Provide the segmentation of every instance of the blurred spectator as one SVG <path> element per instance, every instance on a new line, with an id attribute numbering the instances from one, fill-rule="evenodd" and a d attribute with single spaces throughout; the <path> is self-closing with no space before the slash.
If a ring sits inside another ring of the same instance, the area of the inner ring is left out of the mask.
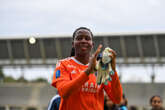
<path id="1" fill-rule="evenodd" d="M 162 98 L 158 95 L 155 95 L 151 97 L 150 100 L 150 104 L 152 108 L 150 109 L 153 110 L 165 110 L 162 105 L 163 103 L 163 102 Z"/>
<path id="2" fill-rule="evenodd" d="M 130 105 L 132 106 L 129 106 L 128 110 L 138 110 L 137 106 L 134 105 Z"/>
<path id="3" fill-rule="evenodd" d="M 119 105 L 119 110 L 128 110 L 127 105 L 128 105 L 128 101 L 125 95 L 124 93 L 121 101 Z"/>
<path id="4" fill-rule="evenodd" d="M 61 98 L 59 95 L 60 94 L 57 94 L 53 97 L 52 98 L 48 106 L 48 110 L 59 110 L 59 109 Z"/>
<path id="5" fill-rule="evenodd" d="M 114 104 L 108 96 L 108 95 L 105 94 L 104 103 L 104 110 L 118 110 L 118 108 L 116 104 Z"/>

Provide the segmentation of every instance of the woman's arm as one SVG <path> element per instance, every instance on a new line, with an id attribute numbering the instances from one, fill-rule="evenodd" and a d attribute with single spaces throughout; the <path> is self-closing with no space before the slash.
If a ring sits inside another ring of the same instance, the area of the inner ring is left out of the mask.
<path id="1" fill-rule="evenodd" d="M 107 87 L 105 84 L 104 87 L 104 88 L 106 92 L 113 102 L 118 104 L 119 103 L 120 103 L 122 97 L 123 91 L 122 90 L 122 86 L 119 79 L 118 75 L 116 71 L 116 55 L 117 55 L 115 51 L 111 49 L 110 50 L 111 54 L 112 53 L 110 56 L 112 60 L 111 63 L 112 68 L 115 73 L 115 74 L 110 77 L 112 77 L 112 81 L 108 83 Z"/>
<path id="2" fill-rule="evenodd" d="M 114 103 L 119 104 L 121 100 L 123 92 L 122 90 L 122 86 L 120 82 L 119 78 L 116 71 L 115 70 L 115 74 L 112 76 L 110 77 L 112 77 L 112 81 L 107 83 L 109 84 L 107 85 L 103 85 L 103 87 L 107 94 Z"/>
<path id="3" fill-rule="evenodd" d="M 70 73 L 68 73 L 68 72 L 65 67 L 67 67 L 62 63 L 60 63 L 60 66 L 56 67 L 53 78 L 52 85 L 52 86 L 56 87 L 59 93 L 62 98 L 66 98 L 70 96 L 71 94 L 72 93 L 80 88 L 81 88 L 82 85 L 89 79 L 87 74 L 84 72 L 80 73 L 80 75 L 74 79 L 71 80 L 70 77 Z"/>

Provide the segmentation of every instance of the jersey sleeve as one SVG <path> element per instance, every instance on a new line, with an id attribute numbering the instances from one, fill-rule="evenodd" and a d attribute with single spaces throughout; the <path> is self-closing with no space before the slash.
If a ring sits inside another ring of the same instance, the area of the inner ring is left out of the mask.
<path id="1" fill-rule="evenodd" d="M 59 62 L 56 67 L 55 71 L 54 72 L 52 83 L 52 86 L 56 87 L 61 97 L 66 98 L 77 90 L 89 79 L 88 75 L 84 72 L 80 73 L 81 74 L 74 79 L 71 79 L 71 72 L 70 74 L 67 70 L 67 68 L 66 64 L 62 63 L 64 62 Z"/>
<path id="2" fill-rule="evenodd" d="M 112 81 L 107 83 L 109 84 L 107 85 L 103 85 L 103 87 L 105 91 L 112 101 L 117 104 L 120 103 L 122 96 L 123 92 L 121 83 L 120 82 L 119 78 L 117 74 L 117 72 L 114 72 L 116 73 L 112 76 L 110 77 L 112 77 Z"/>

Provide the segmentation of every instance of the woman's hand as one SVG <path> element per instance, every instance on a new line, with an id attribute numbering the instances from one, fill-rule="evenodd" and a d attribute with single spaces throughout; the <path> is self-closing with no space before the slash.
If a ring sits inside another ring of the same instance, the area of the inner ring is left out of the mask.
<path id="1" fill-rule="evenodd" d="M 110 56 L 112 60 L 111 63 L 112 69 L 115 73 L 116 69 L 116 55 L 117 55 L 115 51 L 112 49 L 108 50 L 112 53 Z"/>
<path id="2" fill-rule="evenodd" d="M 95 68 L 96 64 L 97 57 L 101 50 L 102 46 L 103 45 L 99 45 L 97 49 L 90 59 L 88 67 L 85 71 L 85 72 L 88 76 L 90 73 L 93 73 Z"/>

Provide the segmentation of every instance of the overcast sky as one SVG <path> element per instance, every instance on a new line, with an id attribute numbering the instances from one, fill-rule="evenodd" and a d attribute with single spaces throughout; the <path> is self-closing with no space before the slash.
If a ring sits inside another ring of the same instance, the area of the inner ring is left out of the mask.
<path id="1" fill-rule="evenodd" d="M 165 0 L 0 0 L 0 37 L 13 37 L 18 36 L 23 37 L 20 35 L 26 36 L 34 34 L 47 35 L 72 35 L 73 31 L 77 28 L 81 26 L 87 26 L 92 30 L 94 34 L 108 33 L 137 32 L 165 32 Z M 135 81 L 139 81 L 150 82 L 150 76 L 152 72 L 150 67 L 145 68 L 143 67 L 134 68 L 127 67 L 122 69 L 122 73 L 124 73 L 123 78 L 124 81 L 129 81 L 133 79 Z M 29 68 L 25 69 L 24 75 L 28 79 L 33 79 L 40 76 L 48 78 L 50 80 L 53 73 L 53 68 L 51 67 L 49 68 L 43 68 L 41 73 L 41 69 L 33 68 L 32 67 L 29 73 Z M 11 75 L 17 78 L 21 76 L 21 70 L 18 68 L 4 68 L 6 75 Z M 159 82 L 165 81 L 164 77 L 165 77 L 164 73 L 165 71 L 162 67 L 157 67 L 160 69 L 156 69 L 156 74 L 159 76 L 155 78 Z M 15 74 L 12 72 L 15 71 Z"/>
<path id="2" fill-rule="evenodd" d="M 142 32 L 165 31 L 165 0 L 0 0 L 0 36 L 4 36 L 24 35 L 35 34 L 48 35 L 52 34 L 57 35 L 62 34 L 67 34 L 71 35 L 75 29 L 80 26 L 86 26 L 90 28 L 95 33 L 100 33 L 123 32 Z"/>

